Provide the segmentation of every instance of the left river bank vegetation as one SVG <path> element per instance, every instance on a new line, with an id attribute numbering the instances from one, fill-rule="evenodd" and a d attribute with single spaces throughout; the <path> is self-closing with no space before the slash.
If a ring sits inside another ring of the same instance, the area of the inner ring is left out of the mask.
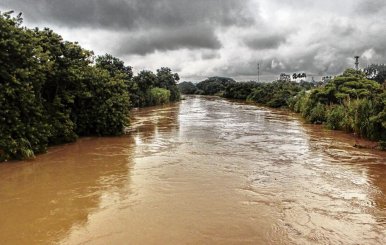
<path id="1" fill-rule="evenodd" d="M 93 52 L 82 48 L 77 42 L 64 41 L 61 36 L 49 29 L 30 29 L 22 26 L 21 14 L 16 16 L 11 12 L 0 13 L 0 162 L 15 159 L 25 159 L 34 157 L 38 153 L 45 152 L 50 145 L 73 142 L 80 136 L 97 136 L 120 135 L 129 124 L 130 108 L 156 105 L 180 100 L 180 94 L 176 84 L 179 79 L 178 74 L 174 73 L 168 68 L 160 68 L 154 73 L 150 71 L 142 71 L 133 77 L 132 68 L 119 59 L 108 54 L 101 56 L 94 56 Z"/>

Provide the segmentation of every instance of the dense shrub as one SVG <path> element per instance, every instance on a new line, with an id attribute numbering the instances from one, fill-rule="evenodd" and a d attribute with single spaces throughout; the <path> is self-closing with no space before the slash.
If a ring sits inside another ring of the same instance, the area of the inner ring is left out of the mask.
<path id="1" fill-rule="evenodd" d="M 151 89 L 150 89 L 148 97 L 149 97 L 149 105 L 159 105 L 169 103 L 170 101 L 171 94 L 170 90 L 169 90 L 162 88 L 155 87 Z"/>
<path id="2" fill-rule="evenodd" d="M 338 105 L 331 107 L 327 112 L 327 116 L 326 125 L 329 129 L 336 130 L 340 130 L 344 128 L 344 124 L 345 120 L 343 120 L 347 117 L 346 108 L 342 105 Z"/>
<path id="3" fill-rule="evenodd" d="M 163 68 L 158 69 L 156 75 L 156 80 L 155 87 L 157 87 L 165 89 L 170 91 L 170 96 L 169 101 L 174 102 L 180 100 L 180 92 L 177 86 L 177 82 L 179 81 L 179 75 L 176 73 L 172 73 L 171 69 L 166 67 L 161 67 Z"/>
<path id="4" fill-rule="evenodd" d="M 162 68 L 157 70 L 157 75 L 150 71 L 141 71 L 138 75 L 133 77 L 133 94 L 136 96 L 131 98 L 134 106 L 138 107 L 151 106 L 180 100 L 180 92 L 177 86 L 177 82 L 179 78 L 178 74 L 173 74 L 169 68 Z M 167 94 L 165 90 L 169 91 Z M 158 88 L 154 90 L 154 88 Z M 166 100 L 166 96 L 168 99 Z M 167 96 L 165 95 L 170 94 Z"/>
<path id="5" fill-rule="evenodd" d="M 14 158 L 19 159 L 33 156 L 35 152 L 43 152 L 46 148 L 51 134 L 52 128 L 48 123 L 48 118 L 43 105 L 44 101 L 41 95 L 36 89 L 43 86 L 45 79 L 45 67 L 38 62 L 38 57 L 42 56 L 43 48 L 35 48 L 36 42 L 33 31 L 24 29 L 20 26 L 22 22 L 20 15 L 16 18 L 12 18 L 10 13 L 0 14 L 0 123 L 0 161 Z"/>
<path id="6" fill-rule="evenodd" d="M 228 85 L 236 83 L 232 78 L 220 77 L 211 77 L 201 82 L 200 82 L 196 85 L 199 94 L 208 95 L 222 95 Z"/>
<path id="7" fill-rule="evenodd" d="M 362 72 L 356 71 L 350 69 L 331 81 L 324 87 L 318 88 L 313 90 L 308 93 L 303 92 L 293 97 L 290 104 L 290 108 L 296 112 L 300 112 L 309 121 L 313 123 L 325 123 L 328 128 L 333 129 L 339 129 L 354 133 L 359 136 L 373 140 L 386 141 L 386 92 L 382 89 L 380 85 L 373 81 L 367 80 Z"/>
<path id="8" fill-rule="evenodd" d="M 226 87 L 224 92 L 223 97 L 227 98 L 236 99 L 241 99 L 245 100 L 250 95 L 253 90 L 254 89 L 261 85 L 255 82 L 251 81 L 249 82 L 245 82 L 231 83 Z"/>
<path id="9" fill-rule="evenodd" d="M 198 90 L 196 86 L 191 82 L 185 82 L 187 81 L 183 82 L 182 82 L 177 85 L 179 90 L 182 94 L 198 94 Z"/>
<path id="10" fill-rule="evenodd" d="M 263 83 L 259 84 L 256 88 L 252 90 L 251 94 L 248 96 L 247 100 L 266 105 L 276 108 L 282 107 L 286 107 L 290 106 L 292 98 L 296 96 L 299 92 L 304 90 L 308 86 L 308 83 L 304 83 L 300 84 L 295 82 L 283 81 L 276 81 L 271 83 Z"/>
<path id="11" fill-rule="evenodd" d="M 79 92 L 75 101 L 75 106 L 72 112 L 72 117 L 76 123 L 76 133 L 81 136 L 88 135 L 118 135 L 122 133 L 124 129 L 124 127 L 128 125 L 128 118 L 130 107 L 130 99 L 125 80 L 121 79 L 119 76 L 111 77 L 108 70 L 89 67 L 89 69 L 85 71 L 83 76 L 80 81 L 82 82 L 83 90 Z"/>
<path id="12" fill-rule="evenodd" d="M 156 75 L 150 72 L 141 72 L 136 79 L 132 79 L 133 75 L 131 67 L 125 66 L 123 61 L 108 54 L 95 58 L 90 51 L 85 50 L 76 43 L 64 41 L 61 36 L 46 28 L 42 30 L 36 29 L 28 29 L 21 26 L 22 22 L 22 16 L 12 17 L 12 12 L 0 13 L 0 161 L 29 158 L 46 150 L 48 145 L 75 141 L 78 136 L 89 135 L 118 135 L 124 132 L 124 127 L 128 125 L 129 111 L 132 105 L 145 106 L 179 100 L 180 96 L 176 84 L 179 78 L 177 74 L 173 74 L 169 68 L 162 68 L 158 70 Z"/>
<path id="13" fill-rule="evenodd" d="M 317 124 L 321 124 L 325 122 L 326 120 L 326 109 L 324 105 L 320 103 L 317 103 L 314 107 L 310 108 L 310 111 L 308 115 L 306 115 L 306 118 L 309 122 Z"/>

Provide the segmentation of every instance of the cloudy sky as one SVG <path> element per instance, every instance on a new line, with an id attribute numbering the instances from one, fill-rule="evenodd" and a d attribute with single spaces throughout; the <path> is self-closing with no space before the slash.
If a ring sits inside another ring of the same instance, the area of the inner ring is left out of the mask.
<path id="1" fill-rule="evenodd" d="M 180 74 L 181 80 L 190 80 L 197 81 L 209 76 L 229 76 L 239 80 L 257 79 L 257 62 L 261 67 L 262 80 L 270 80 L 282 73 L 306 72 L 310 76 L 334 75 L 353 65 L 353 55 L 361 55 L 361 67 L 371 63 L 386 63 L 386 0 L 189 0 L 0 0 L 0 11 L 14 10 L 22 13 L 27 27 L 49 27 L 63 36 L 65 40 L 77 41 L 85 48 L 92 50 L 97 54 L 110 53 L 122 59 L 136 71 L 144 69 L 153 70 L 165 65 Z"/>

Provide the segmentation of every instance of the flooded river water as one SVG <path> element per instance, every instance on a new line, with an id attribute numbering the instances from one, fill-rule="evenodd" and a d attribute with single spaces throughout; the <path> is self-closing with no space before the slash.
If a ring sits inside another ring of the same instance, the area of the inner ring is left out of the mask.
<path id="1" fill-rule="evenodd" d="M 51 148 L 47 154 L 39 155 L 35 160 L 0 164 L 0 244 L 382 244 L 386 243 L 386 153 L 353 148 L 354 138 L 344 133 L 329 131 L 317 126 L 304 124 L 297 116 L 284 111 L 269 109 L 211 97 L 188 97 L 180 103 L 168 106 L 147 108 L 134 111 L 131 131 L 127 136 L 112 138 L 82 138 L 75 143 Z"/>

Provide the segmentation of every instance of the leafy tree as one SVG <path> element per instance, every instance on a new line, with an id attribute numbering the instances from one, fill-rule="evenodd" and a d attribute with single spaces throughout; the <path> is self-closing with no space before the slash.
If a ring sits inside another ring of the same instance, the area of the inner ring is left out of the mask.
<path id="1" fill-rule="evenodd" d="M 8 12 L 0 14 L 0 109 L 0 161 L 10 159 L 16 159 L 32 157 L 35 152 L 41 152 L 46 149 L 51 132 L 51 128 L 47 121 L 47 117 L 45 113 L 41 96 L 38 89 L 41 88 L 45 80 L 44 67 L 40 62 L 41 53 L 41 49 L 35 47 L 35 39 L 32 31 L 26 29 L 21 27 L 22 19 L 20 14 L 16 17 L 11 16 L 12 12 Z"/>
<path id="2" fill-rule="evenodd" d="M 176 82 L 180 79 L 177 73 L 172 73 L 170 68 L 166 68 L 162 68 L 157 70 L 157 75 L 150 71 L 142 71 L 137 74 L 133 79 L 136 89 L 135 94 L 135 98 L 131 101 L 133 101 L 135 106 L 140 107 L 155 105 L 153 95 L 155 94 L 150 91 L 154 88 L 162 88 L 169 91 L 170 95 L 167 101 L 178 101 L 180 98 L 180 94 Z"/>
<path id="3" fill-rule="evenodd" d="M 230 83 L 225 89 L 223 96 L 226 98 L 239 99 L 243 99 L 245 100 L 250 95 L 253 90 L 253 89 L 257 88 L 262 85 L 255 82 L 251 81 L 249 82 L 244 82 L 234 83 Z"/>
<path id="4" fill-rule="evenodd" d="M 149 102 L 147 96 L 148 95 L 151 88 L 153 88 L 156 83 L 157 78 L 155 74 L 153 72 L 149 71 L 142 71 L 137 74 L 137 75 L 133 77 L 133 81 L 135 84 L 136 91 L 135 92 L 136 97 L 132 99 L 132 101 L 136 107 L 140 107 L 149 106 Z"/>
<path id="5" fill-rule="evenodd" d="M 232 78 L 220 77 L 211 77 L 199 83 L 196 86 L 200 91 L 201 94 L 208 95 L 216 95 L 214 94 L 220 95 L 224 92 L 226 88 L 229 84 L 236 83 Z"/>
<path id="6" fill-rule="evenodd" d="M 264 83 L 260 84 L 257 88 L 253 89 L 251 93 L 248 97 L 247 100 L 277 108 L 280 107 L 285 107 L 289 106 L 291 98 L 300 92 L 300 91 L 305 90 L 308 86 L 304 82 L 300 84 L 295 82 L 281 81 L 276 81 L 271 83 Z"/>
<path id="7" fill-rule="evenodd" d="M 325 87 L 319 88 L 313 91 L 311 95 L 311 99 L 319 102 L 324 104 L 337 103 L 341 103 L 348 99 L 353 99 L 370 98 L 381 91 L 380 85 L 373 81 L 366 79 L 365 74 L 359 71 L 352 69 L 348 69 L 342 75 L 337 77 L 329 82 Z"/>
<path id="8" fill-rule="evenodd" d="M 131 80 L 133 76 L 132 67 L 130 66 L 125 66 L 124 62 L 117 58 L 109 54 L 104 54 L 106 55 L 99 56 L 96 58 L 95 63 L 97 68 L 101 68 L 107 70 L 112 77 L 118 76 L 118 75 L 123 77 L 121 78 L 128 81 Z"/>
<path id="9" fill-rule="evenodd" d="M 42 53 L 40 61 L 45 64 L 45 81 L 41 89 L 41 95 L 48 118 L 48 122 L 52 127 L 51 135 L 49 139 L 51 144 L 56 144 L 74 141 L 77 137 L 75 131 L 76 125 L 71 117 L 75 99 L 80 89 L 79 77 L 92 62 L 92 53 L 81 48 L 77 43 L 67 42 L 63 41 L 62 37 L 50 30 L 46 28 L 40 32 L 38 29 L 33 30 L 38 44 L 41 48 Z"/>
<path id="10" fill-rule="evenodd" d="M 293 110 L 301 113 L 309 121 L 313 123 L 325 123 L 331 129 L 341 129 L 372 140 L 378 140 L 386 143 L 386 93 L 377 82 L 367 79 L 364 73 L 352 69 L 348 69 L 341 75 L 332 80 L 324 87 L 318 88 L 313 90 L 309 93 L 300 93 L 292 99 L 290 105 Z"/>
<path id="11" fill-rule="evenodd" d="M 76 132 L 80 135 L 117 135 L 122 134 L 124 127 L 128 125 L 129 121 L 130 99 L 126 82 L 118 76 L 114 77 L 111 77 L 109 71 L 101 68 L 88 67 L 84 72 L 80 78 L 83 89 L 79 92 L 75 102 L 75 104 L 72 116 L 77 125 Z"/>
<path id="12" fill-rule="evenodd" d="M 179 90 L 182 94 L 197 94 L 198 90 L 196 86 L 192 82 L 188 82 L 184 81 L 184 82 L 179 83 L 177 86 Z"/>
<path id="13" fill-rule="evenodd" d="M 176 101 L 180 100 L 180 93 L 177 86 L 177 82 L 179 81 L 179 77 L 177 73 L 172 73 L 171 69 L 166 67 L 161 67 L 163 68 L 158 69 L 156 74 L 157 78 L 156 81 L 155 86 L 158 87 L 166 89 L 170 91 L 170 101 Z"/>

